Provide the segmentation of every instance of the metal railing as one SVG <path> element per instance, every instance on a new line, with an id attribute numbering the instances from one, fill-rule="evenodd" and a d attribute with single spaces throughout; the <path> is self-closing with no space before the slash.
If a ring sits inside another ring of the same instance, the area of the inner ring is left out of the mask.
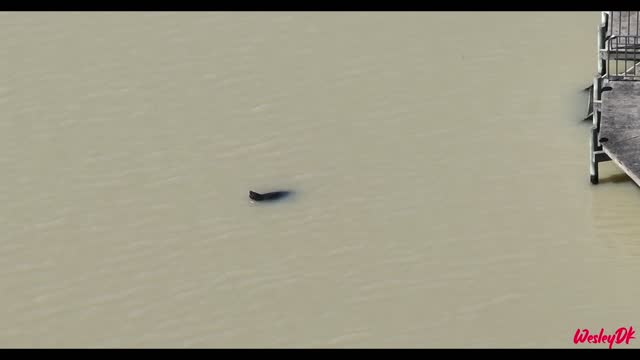
<path id="1" fill-rule="evenodd" d="M 606 35 L 605 37 L 606 45 L 606 75 L 609 80 L 640 80 L 640 11 L 611 11 L 607 13 Z"/>
<path id="2" fill-rule="evenodd" d="M 607 73 L 609 80 L 640 80 L 640 36 L 625 36 L 613 35 L 607 41 Z"/>
<path id="3" fill-rule="evenodd" d="M 608 11 L 608 17 L 609 21 L 608 28 L 608 35 L 612 36 L 615 35 L 628 36 L 633 35 L 640 36 L 640 16 L 639 18 L 640 11 Z"/>

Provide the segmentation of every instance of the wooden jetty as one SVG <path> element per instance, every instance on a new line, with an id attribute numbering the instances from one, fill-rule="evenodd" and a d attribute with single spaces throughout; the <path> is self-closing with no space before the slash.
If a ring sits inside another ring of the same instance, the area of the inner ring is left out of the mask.
<path id="1" fill-rule="evenodd" d="M 598 163 L 611 160 L 636 182 L 640 186 L 640 15 L 640 11 L 609 11 L 602 14 L 598 32 L 598 71 L 590 88 L 591 92 L 587 117 L 593 120 L 590 139 L 590 181 L 595 185 L 599 182 Z"/>

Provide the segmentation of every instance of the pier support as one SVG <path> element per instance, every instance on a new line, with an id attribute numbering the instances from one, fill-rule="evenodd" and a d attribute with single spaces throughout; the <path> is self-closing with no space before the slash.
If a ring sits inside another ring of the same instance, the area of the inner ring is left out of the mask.
<path id="1" fill-rule="evenodd" d="M 590 116 L 593 121 L 593 125 L 591 131 L 589 151 L 590 157 L 590 182 L 597 185 L 599 181 L 599 169 L 598 162 L 608 160 L 608 156 L 604 153 L 601 145 L 599 141 L 600 119 L 601 113 L 601 91 L 604 77 L 606 76 L 606 52 L 605 47 L 609 18 L 609 14 L 603 11 L 601 14 L 601 21 L 598 27 L 597 44 L 597 70 L 597 74 L 594 79 L 593 84 L 591 88 L 592 96 L 588 105 L 587 113 L 587 120 Z"/>
<path id="2" fill-rule="evenodd" d="M 599 183 L 599 163 L 601 162 L 610 161 L 611 159 L 607 153 L 605 153 L 601 146 L 598 146 L 598 139 L 599 131 L 593 126 L 591 130 L 590 145 L 590 179 L 591 183 L 595 185 Z"/>
<path id="3" fill-rule="evenodd" d="M 604 150 L 601 143 L 608 140 L 604 138 L 600 139 L 601 112 L 602 104 L 602 93 L 603 77 L 599 76 L 595 76 L 592 88 L 593 94 L 592 104 L 593 108 L 592 113 L 593 125 L 591 129 L 590 144 L 590 182 L 595 185 L 599 183 L 599 168 L 598 163 L 612 160 Z"/>
<path id="4" fill-rule="evenodd" d="M 604 152 L 599 140 L 600 124 L 602 99 L 601 97 L 602 91 L 603 77 L 598 74 L 594 79 L 592 90 L 592 114 L 593 124 L 591 131 L 589 151 L 590 157 L 590 182 L 595 185 L 599 183 L 599 170 L 598 163 L 604 161 L 610 160 L 609 156 Z"/>
<path id="5" fill-rule="evenodd" d="M 598 163 L 595 157 L 595 150 L 594 150 L 597 139 L 597 132 L 595 128 L 591 128 L 590 147 L 590 182 L 595 185 L 599 183 L 599 174 Z"/>

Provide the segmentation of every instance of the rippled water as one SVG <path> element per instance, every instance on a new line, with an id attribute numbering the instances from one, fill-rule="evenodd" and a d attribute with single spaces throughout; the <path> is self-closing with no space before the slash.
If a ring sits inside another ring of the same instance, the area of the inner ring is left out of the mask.
<path id="1" fill-rule="evenodd" d="M 640 190 L 611 163 L 601 165 L 601 185 L 591 186 L 588 179 L 588 124 L 580 121 L 587 103 L 581 89 L 590 84 L 596 69 L 596 30 L 600 13 L 487 12 L 149 13 L 0 13 L 0 164 L 3 170 L 0 180 L 0 345 L 30 347 L 571 347 L 576 328 L 613 330 L 638 323 L 636 275 L 640 269 Z M 250 203 L 247 191 L 293 190 L 295 195 L 277 204 Z"/>

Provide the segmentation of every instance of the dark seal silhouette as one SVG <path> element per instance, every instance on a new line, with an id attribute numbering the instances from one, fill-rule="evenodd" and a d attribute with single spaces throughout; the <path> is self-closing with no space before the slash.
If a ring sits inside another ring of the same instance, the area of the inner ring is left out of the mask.
<path id="1" fill-rule="evenodd" d="M 265 193 L 261 194 L 253 191 L 249 191 L 249 198 L 255 201 L 273 201 L 282 199 L 290 195 L 292 193 L 289 191 L 277 191 Z"/>

